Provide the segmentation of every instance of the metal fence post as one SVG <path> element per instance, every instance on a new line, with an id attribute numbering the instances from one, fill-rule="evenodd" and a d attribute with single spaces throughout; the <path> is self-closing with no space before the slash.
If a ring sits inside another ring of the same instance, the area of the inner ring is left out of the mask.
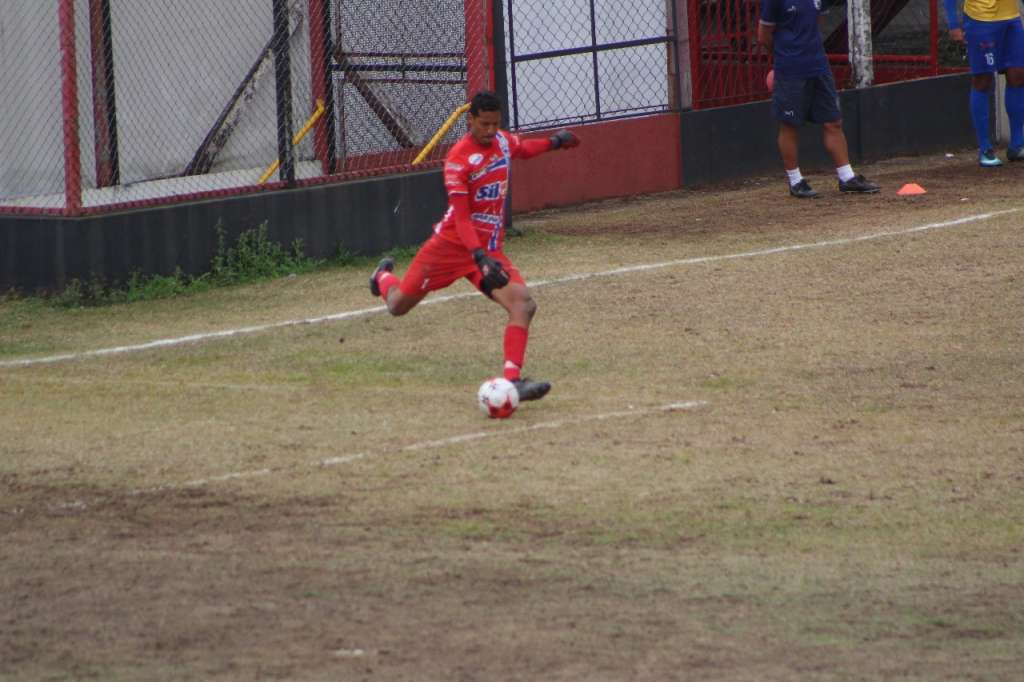
<path id="1" fill-rule="evenodd" d="M 874 81 L 871 13 L 869 0 L 850 0 L 848 4 L 848 29 L 849 61 L 851 65 L 853 86 L 857 88 L 863 88 L 872 85 Z"/>
<path id="2" fill-rule="evenodd" d="M 511 63 L 509 84 L 510 88 L 510 119 L 509 124 L 514 129 L 519 129 L 519 123 L 517 77 L 516 48 L 514 27 L 515 21 L 515 12 L 513 4 L 513 0 L 508 0 L 508 32 L 507 41 L 509 58 Z"/>
<path id="3" fill-rule="evenodd" d="M 681 110 L 690 107 L 692 101 L 689 78 L 689 38 L 688 23 L 680 23 L 680 9 L 685 17 L 686 9 L 685 0 L 666 0 L 671 26 L 671 31 L 674 41 L 670 49 L 672 54 L 670 64 L 673 72 L 670 76 L 671 87 L 670 106 L 677 110 Z"/>
<path id="4" fill-rule="evenodd" d="M 509 130 L 510 120 L 509 87 L 507 69 L 504 12 L 504 0 L 492 0 L 492 7 L 491 26 L 492 34 L 491 38 L 493 49 L 494 89 L 502 102 L 502 116 L 501 127 Z"/>
<path id="5" fill-rule="evenodd" d="M 90 0 L 89 4 L 92 68 L 93 110 L 95 125 L 95 159 L 97 187 L 107 187 L 120 184 L 120 178 L 116 102 L 110 0 Z"/>
<path id="6" fill-rule="evenodd" d="M 697 109 L 702 107 L 701 60 L 700 5 L 699 0 L 687 0 L 687 31 L 689 52 L 688 53 L 688 61 L 690 80 L 690 108 Z"/>
<path id="7" fill-rule="evenodd" d="M 289 20 L 287 0 L 273 0 L 274 47 L 278 145 L 278 157 L 280 161 L 280 179 L 290 185 L 295 182 L 295 166 L 292 146 L 293 128 Z"/>
<path id="8" fill-rule="evenodd" d="M 994 87 L 993 110 L 994 135 L 996 141 L 1002 144 L 1007 144 L 1010 140 L 1010 126 L 1005 104 L 1006 82 L 1006 78 L 1005 74 L 996 74 Z"/>
<path id="9" fill-rule="evenodd" d="M 70 215 L 78 215 L 82 206 L 78 100 L 74 8 L 74 0 L 61 0 L 58 6 L 61 60 L 64 158 L 65 212 Z"/>
<path id="10" fill-rule="evenodd" d="M 314 103 L 318 100 L 323 101 L 326 113 L 316 124 L 314 149 L 317 157 L 321 161 L 323 174 L 332 174 L 336 172 L 335 112 L 333 74 L 331 67 L 333 55 L 333 42 L 331 34 L 331 0 L 310 0 L 309 9 L 312 91 Z"/>
<path id="11" fill-rule="evenodd" d="M 501 127 L 506 130 L 510 129 L 511 121 L 510 117 L 509 84 L 507 71 L 504 8 L 504 0 L 492 0 L 491 15 L 491 42 L 493 49 L 494 81 L 494 89 L 501 102 Z M 516 235 L 522 234 L 519 230 L 513 226 L 512 215 L 512 185 L 510 181 L 507 185 L 504 208 L 505 222 L 505 228 L 508 233 Z"/>
<path id="12" fill-rule="evenodd" d="M 595 109 L 597 120 L 601 120 L 602 116 L 599 60 L 597 48 L 597 36 L 596 15 L 595 0 L 590 0 L 590 20 L 591 34 L 592 60 Z"/>

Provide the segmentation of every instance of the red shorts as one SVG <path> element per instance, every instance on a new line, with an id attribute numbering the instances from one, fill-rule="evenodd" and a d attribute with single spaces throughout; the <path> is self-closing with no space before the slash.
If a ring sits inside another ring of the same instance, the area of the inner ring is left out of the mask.
<path id="1" fill-rule="evenodd" d="M 482 276 L 470 253 L 465 247 L 435 235 L 428 239 L 419 250 L 401 280 L 400 289 L 403 294 L 410 296 L 421 296 L 433 291 L 445 288 L 461 278 L 466 278 L 480 291 L 487 294 L 481 285 Z M 525 284 L 524 280 L 519 272 L 502 251 L 490 251 L 487 255 L 498 261 L 509 275 L 511 283 Z"/>

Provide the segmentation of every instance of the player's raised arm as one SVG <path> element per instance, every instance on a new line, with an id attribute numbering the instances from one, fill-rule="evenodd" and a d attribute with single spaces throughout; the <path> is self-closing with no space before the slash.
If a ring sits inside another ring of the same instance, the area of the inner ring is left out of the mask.
<path id="1" fill-rule="evenodd" d="M 522 139 L 515 136 L 516 143 L 513 147 L 512 152 L 513 158 L 528 159 L 545 152 L 560 149 L 570 149 L 579 145 L 580 141 L 570 130 L 562 129 L 547 138 Z"/>

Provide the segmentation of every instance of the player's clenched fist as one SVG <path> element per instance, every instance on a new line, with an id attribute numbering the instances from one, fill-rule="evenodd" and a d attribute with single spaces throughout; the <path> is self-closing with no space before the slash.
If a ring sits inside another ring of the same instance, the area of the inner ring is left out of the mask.
<path id="1" fill-rule="evenodd" d="M 473 252 L 473 258 L 483 277 L 484 284 L 490 289 L 501 289 L 509 283 L 509 275 L 502 267 L 500 262 L 486 255 L 485 249 L 479 248 Z"/>
<path id="2" fill-rule="evenodd" d="M 562 129 L 553 134 L 550 138 L 551 144 L 551 149 L 567 149 L 575 147 L 579 145 L 580 141 L 573 133 L 566 129 Z"/>

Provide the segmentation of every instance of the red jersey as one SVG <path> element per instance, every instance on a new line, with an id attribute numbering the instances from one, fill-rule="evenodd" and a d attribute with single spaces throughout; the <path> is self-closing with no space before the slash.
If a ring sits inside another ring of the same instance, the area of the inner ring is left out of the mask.
<path id="1" fill-rule="evenodd" d="M 434 227 L 434 231 L 439 237 L 472 249 L 476 247 L 463 243 L 456 226 L 457 217 L 453 202 L 464 196 L 468 197 L 470 222 L 480 246 L 489 251 L 499 251 L 503 245 L 505 205 L 512 159 L 532 157 L 550 149 L 551 143 L 546 139 L 521 140 L 519 136 L 499 130 L 490 146 L 481 146 L 469 133 L 457 142 L 445 157 L 444 180 L 449 199 L 449 206 L 443 218 Z"/>

